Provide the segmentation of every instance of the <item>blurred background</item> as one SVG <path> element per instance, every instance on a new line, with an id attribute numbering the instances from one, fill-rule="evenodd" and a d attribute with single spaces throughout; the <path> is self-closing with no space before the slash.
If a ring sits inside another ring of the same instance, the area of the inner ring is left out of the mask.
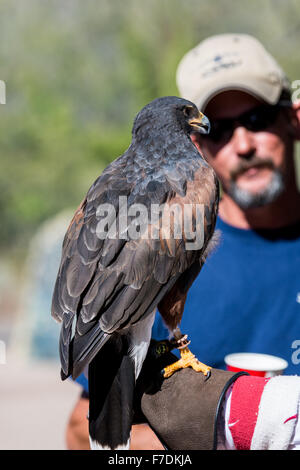
<path id="1" fill-rule="evenodd" d="M 133 118 L 142 106 L 158 96 L 178 94 L 175 82 L 176 67 L 184 53 L 209 35 L 227 32 L 249 33 L 256 36 L 277 59 L 292 81 L 300 78 L 300 2 L 296 0 L 253 0 L 247 3 L 236 0 L 125 0 L 25 0 L 0 0 L 0 78 L 6 84 L 6 104 L 0 104 L 0 217 L 0 338 L 2 354 L 0 358 L 0 449 L 65 449 L 64 433 L 66 422 L 79 393 L 79 387 L 70 381 L 60 383 L 57 346 L 59 327 L 50 316 L 51 297 L 59 262 L 62 239 L 73 213 L 90 186 L 106 165 L 128 148 Z"/>

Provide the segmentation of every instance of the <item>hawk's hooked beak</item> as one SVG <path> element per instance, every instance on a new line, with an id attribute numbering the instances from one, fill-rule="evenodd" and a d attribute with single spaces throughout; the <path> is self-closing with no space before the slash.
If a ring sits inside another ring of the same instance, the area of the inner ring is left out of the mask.
<path id="1" fill-rule="evenodd" d="M 197 132 L 203 134 L 208 134 L 210 131 L 210 123 L 207 117 L 201 112 L 199 112 L 199 116 L 197 118 L 193 118 L 189 121 L 189 125 L 192 127 L 194 132 Z"/>

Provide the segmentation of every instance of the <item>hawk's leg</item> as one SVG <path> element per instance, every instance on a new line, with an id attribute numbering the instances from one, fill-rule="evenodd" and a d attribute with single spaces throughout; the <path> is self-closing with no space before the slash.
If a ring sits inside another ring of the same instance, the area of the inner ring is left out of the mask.
<path id="1" fill-rule="evenodd" d="M 174 363 L 164 368 L 164 377 L 167 378 L 171 376 L 175 372 L 180 369 L 184 368 L 191 367 L 197 372 L 202 372 L 209 379 L 211 372 L 210 373 L 211 367 L 208 366 L 200 362 L 191 351 L 187 347 L 190 342 L 191 341 L 187 341 L 187 335 L 183 335 L 178 328 L 174 332 L 174 339 L 172 342 L 180 351 L 181 358 Z"/>

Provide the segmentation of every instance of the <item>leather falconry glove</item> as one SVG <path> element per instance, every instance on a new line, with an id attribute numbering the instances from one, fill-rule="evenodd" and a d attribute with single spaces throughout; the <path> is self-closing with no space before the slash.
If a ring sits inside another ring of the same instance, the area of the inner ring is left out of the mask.
<path id="1" fill-rule="evenodd" d="M 178 370 L 171 377 L 164 379 L 161 370 L 178 359 L 175 355 L 170 352 L 174 347 L 170 341 L 152 341 L 142 371 L 137 383 L 135 402 L 135 414 L 134 423 L 147 422 L 165 447 L 170 450 L 213 450 L 217 448 L 217 425 L 222 406 L 222 402 L 226 392 L 239 376 L 247 374 L 243 372 L 235 373 L 216 369 L 212 369 L 208 379 L 202 374 L 196 372 L 190 368 Z"/>

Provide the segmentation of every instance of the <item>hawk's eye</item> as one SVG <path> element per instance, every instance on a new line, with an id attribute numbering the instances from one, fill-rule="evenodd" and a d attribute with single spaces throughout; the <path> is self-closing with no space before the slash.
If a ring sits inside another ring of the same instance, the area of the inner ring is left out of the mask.
<path id="1" fill-rule="evenodd" d="M 194 109 L 192 106 L 186 106 L 183 108 L 183 112 L 185 116 L 189 118 L 192 117 Z"/>

